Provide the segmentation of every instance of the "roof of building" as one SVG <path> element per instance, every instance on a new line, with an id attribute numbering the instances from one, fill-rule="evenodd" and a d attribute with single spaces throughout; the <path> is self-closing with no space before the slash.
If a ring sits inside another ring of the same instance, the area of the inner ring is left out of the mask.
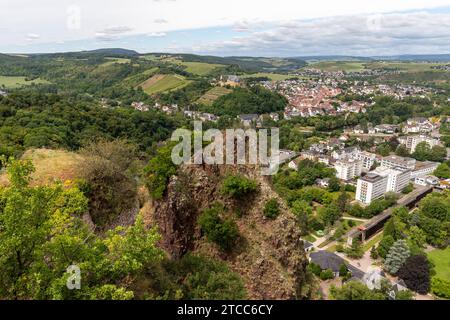
<path id="1" fill-rule="evenodd" d="M 338 272 L 341 266 L 346 261 L 342 258 L 333 253 L 326 251 L 317 251 L 319 252 L 314 252 L 310 254 L 311 262 L 312 262 L 318 265 L 323 269 L 330 269 L 334 272 Z"/>
<path id="2" fill-rule="evenodd" d="M 251 121 L 256 120 L 259 116 L 256 114 L 243 114 L 238 117 L 242 120 L 247 121 Z"/>
<path id="3" fill-rule="evenodd" d="M 383 160 L 388 161 L 399 163 L 405 163 L 405 164 L 409 162 L 415 161 L 415 159 L 407 157 L 403 157 L 391 155 L 383 158 Z"/>
<path id="4" fill-rule="evenodd" d="M 310 241 L 303 240 L 304 244 L 304 249 L 306 249 L 310 248 L 314 246 L 313 243 L 309 242 Z"/>
<path id="5" fill-rule="evenodd" d="M 379 181 L 383 179 L 384 177 L 372 172 L 367 173 L 365 176 L 360 179 L 362 180 L 370 183 L 374 183 Z"/>

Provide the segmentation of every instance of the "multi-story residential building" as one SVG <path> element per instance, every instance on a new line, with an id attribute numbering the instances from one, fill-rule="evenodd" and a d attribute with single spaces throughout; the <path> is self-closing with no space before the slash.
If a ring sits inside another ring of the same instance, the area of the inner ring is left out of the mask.
<path id="1" fill-rule="evenodd" d="M 349 147 L 333 151 L 331 155 L 333 159 L 337 160 L 341 160 L 349 158 L 355 158 L 358 153 L 360 153 L 361 150 L 357 147 Z"/>
<path id="2" fill-rule="evenodd" d="M 403 157 L 397 156 L 387 156 L 382 159 L 381 163 L 381 167 L 392 169 L 396 168 L 414 170 L 416 164 L 416 160 L 412 158 Z"/>
<path id="3" fill-rule="evenodd" d="M 411 177 L 411 173 L 410 169 L 403 169 L 399 168 L 393 169 L 382 167 L 380 167 L 371 172 L 357 181 L 356 200 L 369 205 L 373 200 L 381 198 L 386 192 L 393 192 L 398 193 L 404 190 L 410 182 Z"/>
<path id="4" fill-rule="evenodd" d="M 399 139 L 400 143 L 406 146 L 406 147 L 411 153 L 415 152 L 417 145 L 423 142 L 424 142 L 428 143 L 430 147 L 432 147 L 440 144 L 440 140 L 439 139 L 424 135 L 411 135 L 413 136 L 400 137 Z"/>
<path id="5" fill-rule="evenodd" d="M 358 160 L 350 159 L 346 160 L 342 160 L 338 161 L 334 164 L 334 167 L 336 171 L 336 177 L 342 180 L 346 181 L 351 180 L 356 177 L 360 176 L 362 171 L 362 161 Z"/>
<path id="6" fill-rule="evenodd" d="M 385 192 L 393 192 L 398 193 L 402 191 L 407 187 L 410 182 L 411 176 L 411 170 L 398 168 L 394 169 L 380 167 L 371 172 L 383 176 L 388 178 L 387 186 Z"/>
<path id="7" fill-rule="evenodd" d="M 426 133 L 431 132 L 435 128 L 433 124 L 427 119 L 422 117 L 419 117 L 415 118 L 409 119 L 403 129 L 404 133 Z"/>
<path id="8" fill-rule="evenodd" d="M 376 159 L 376 154 L 370 153 L 366 151 L 362 151 L 355 154 L 353 158 L 358 160 L 362 161 L 362 166 L 363 170 L 370 170 L 374 164 Z"/>
<path id="9" fill-rule="evenodd" d="M 417 162 L 414 169 L 412 170 L 411 174 L 411 178 L 413 179 L 417 177 L 431 174 L 436 170 L 439 165 L 439 163 L 435 162 L 426 161 L 424 162 Z"/>
<path id="10" fill-rule="evenodd" d="M 373 200 L 381 198 L 385 194 L 387 187 L 388 181 L 388 177 L 381 176 L 375 173 L 371 172 L 357 181 L 356 200 L 366 204 L 370 204 Z"/>

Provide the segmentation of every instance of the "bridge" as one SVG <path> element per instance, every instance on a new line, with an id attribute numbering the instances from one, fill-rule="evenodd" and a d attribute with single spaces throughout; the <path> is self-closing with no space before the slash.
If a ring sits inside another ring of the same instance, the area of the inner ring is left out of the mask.
<path id="1" fill-rule="evenodd" d="M 376 216 L 371 219 L 366 223 L 356 228 L 351 230 L 347 235 L 347 244 L 350 246 L 355 238 L 359 238 L 363 242 L 369 239 L 384 227 L 385 223 L 390 219 L 395 208 L 402 207 L 404 206 L 410 209 L 414 208 L 420 200 L 433 191 L 433 187 L 429 186 L 425 186 L 423 187 L 419 187 L 409 194 L 404 196 L 398 201 L 396 206 L 392 208 L 388 208 L 380 214 Z"/>

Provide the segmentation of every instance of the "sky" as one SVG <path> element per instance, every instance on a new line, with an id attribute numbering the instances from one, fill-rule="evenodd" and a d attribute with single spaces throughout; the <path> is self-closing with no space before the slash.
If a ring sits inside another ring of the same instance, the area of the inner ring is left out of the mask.
<path id="1" fill-rule="evenodd" d="M 97 0 L 0 0 L 0 52 L 11 53 L 64 52 L 118 47 L 136 50 L 141 53 L 154 52 L 187 53 L 206 54 L 224 56 L 236 55 L 243 56 L 276 56 L 347 55 L 364 56 L 410 54 L 433 54 L 450 53 L 450 0 L 341 0 L 337 1 L 319 0 L 310 1 L 288 0 Z"/>

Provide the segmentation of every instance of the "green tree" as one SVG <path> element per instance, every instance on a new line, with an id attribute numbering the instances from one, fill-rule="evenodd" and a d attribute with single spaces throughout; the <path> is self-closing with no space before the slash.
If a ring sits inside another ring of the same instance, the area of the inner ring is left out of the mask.
<path id="1" fill-rule="evenodd" d="M 395 243 L 395 239 L 390 235 L 386 235 L 388 236 L 383 237 L 378 246 L 377 249 L 378 255 L 385 259 L 390 249 L 393 245 Z"/>
<path id="2" fill-rule="evenodd" d="M 397 240 L 392 246 L 389 251 L 386 257 L 385 262 L 385 269 L 391 274 L 397 274 L 398 271 L 403 265 L 410 255 L 410 251 L 406 241 L 404 240 Z"/>
<path id="3" fill-rule="evenodd" d="M 323 221 L 328 225 L 333 225 L 341 216 L 342 218 L 343 213 L 335 203 L 334 203 L 322 208 L 319 210 L 319 214 Z"/>
<path id="4" fill-rule="evenodd" d="M 408 151 L 408 150 L 405 145 L 401 144 L 399 144 L 395 152 L 397 156 L 406 157 L 410 156 L 409 152 Z"/>
<path id="5" fill-rule="evenodd" d="M 447 156 L 447 150 L 445 147 L 439 146 L 433 146 L 429 155 L 427 159 L 427 160 L 431 161 L 440 162 L 446 161 L 445 160 Z"/>
<path id="6" fill-rule="evenodd" d="M 378 259 L 378 253 L 375 246 L 372 246 L 370 253 L 370 257 L 373 259 Z"/>
<path id="7" fill-rule="evenodd" d="M 361 259 L 364 254 L 364 253 L 361 241 L 357 238 L 354 238 L 350 247 L 345 250 L 345 252 L 350 258 L 357 259 Z"/>
<path id="8" fill-rule="evenodd" d="M 221 189 L 221 192 L 225 195 L 241 200 L 250 194 L 255 192 L 259 189 L 256 181 L 247 178 L 242 176 L 228 175 L 223 181 Z"/>
<path id="9" fill-rule="evenodd" d="M 125 278 L 135 276 L 145 265 L 158 261 L 162 258 L 162 251 L 155 246 L 159 238 L 155 229 L 147 230 L 140 215 L 134 225 L 127 228 L 122 227 L 109 231 L 102 239 L 94 234 L 83 221 L 81 216 L 88 209 L 88 201 L 77 187 L 64 188 L 60 185 L 29 187 L 30 175 L 33 170 L 31 163 L 24 161 L 11 161 L 7 168 L 11 186 L 0 190 L 0 266 L 0 296 L 10 299 L 85 299 L 108 298 L 131 298 L 134 294 L 123 285 Z M 68 290 L 65 284 L 70 274 L 66 272 L 69 265 L 76 265 L 81 269 L 83 285 L 80 290 Z"/>
<path id="10" fill-rule="evenodd" d="M 223 250 L 230 250 L 235 243 L 239 235 L 239 232 L 236 224 L 233 220 L 229 219 L 222 219 L 220 216 L 223 212 L 224 209 L 222 204 L 216 203 L 211 207 L 207 209 L 203 212 L 199 218 L 198 222 L 202 230 L 206 235 L 209 240 L 215 243 Z"/>
<path id="11" fill-rule="evenodd" d="M 438 167 L 434 172 L 433 174 L 437 177 L 443 179 L 449 179 L 450 177 L 450 167 L 445 163 L 443 163 L 438 166 Z"/>
<path id="12" fill-rule="evenodd" d="M 408 257 L 402 267 L 398 270 L 398 277 L 405 281 L 406 286 L 410 289 L 421 294 L 427 294 L 430 288 L 430 270 L 429 263 L 425 255 L 414 256 Z"/>
<path id="13" fill-rule="evenodd" d="M 381 293 L 371 290 L 366 286 L 362 283 L 358 281 L 349 281 L 340 288 L 334 287 L 336 286 L 331 286 L 330 291 L 330 298 L 333 300 L 386 300 L 385 296 Z"/>
<path id="14" fill-rule="evenodd" d="M 158 149 L 156 156 L 151 159 L 148 164 L 145 168 L 144 171 L 146 178 L 146 185 L 151 195 L 156 201 L 162 198 L 167 187 L 167 185 L 171 176 L 175 175 L 177 168 L 175 164 L 173 163 L 171 155 L 174 144 L 170 143 L 165 146 Z"/>
<path id="15" fill-rule="evenodd" d="M 380 144 L 376 149 L 376 153 L 381 155 L 382 156 L 389 156 L 391 149 L 389 145 L 387 144 Z"/>
<path id="16" fill-rule="evenodd" d="M 337 199 L 337 205 L 339 209 L 341 212 L 345 212 L 347 211 L 350 200 L 350 197 L 348 193 L 344 190 L 342 190 L 339 195 Z"/>
<path id="17" fill-rule="evenodd" d="M 340 182 L 338 178 L 334 176 L 330 178 L 329 177 L 329 181 L 328 190 L 331 192 L 335 192 L 339 191 L 341 187 L 340 186 Z"/>
<path id="18" fill-rule="evenodd" d="M 422 142 L 417 145 L 415 150 L 412 155 L 416 160 L 422 161 L 426 161 L 429 157 L 431 153 L 431 148 L 430 146 L 426 141 Z"/>
<path id="19" fill-rule="evenodd" d="M 263 212 L 264 212 L 264 216 L 270 219 L 274 219 L 279 215 L 280 211 L 279 204 L 277 200 L 278 199 L 272 198 L 266 202 Z"/>

